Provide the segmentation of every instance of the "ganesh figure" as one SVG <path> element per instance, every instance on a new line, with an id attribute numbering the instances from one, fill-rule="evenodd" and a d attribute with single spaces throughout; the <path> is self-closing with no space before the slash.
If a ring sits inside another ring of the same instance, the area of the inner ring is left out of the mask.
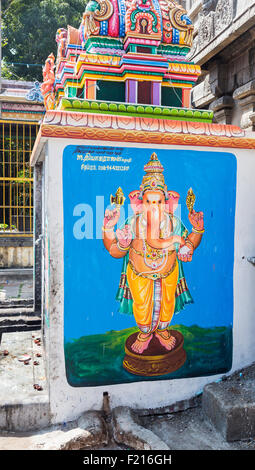
<path id="1" fill-rule="evenodd" d="M 123 258 L 123 265 L 120 283 L 116 299 L 120 302 L 120 312 L 134 315 L 139 330 L 131 347 L 134 354 L 141 355 L 147 350 L 153 337 L 167 351 L 172 351 L 176 345 L 176 341 L 169 328 L 174 313 L 182 310 L 185 305 L 193 302 L 184 276 L 183 263 L 191 262 L 195 251 L 201 242 L 204 231 L 204 221 L 203 212 L 196 212 L 193 207 L 192 190 L 189 194 L 189 220 L 192 226 L 190 234 L 181 220 L 175 214 L 180 195 L 174 191 L 168 191 L 163 175 L 164 169 L 157 156 L 154 152 L 144 168 L 145 173 L 139 190 L 132 191 L 129 196 L 134 215 L 128 218 L 123 226 L 114 231 L 120 216 L 120 210 L 118 204 L 112 209 L 106 210 L 102 229 L 104 246 L 113 258 Z"/>

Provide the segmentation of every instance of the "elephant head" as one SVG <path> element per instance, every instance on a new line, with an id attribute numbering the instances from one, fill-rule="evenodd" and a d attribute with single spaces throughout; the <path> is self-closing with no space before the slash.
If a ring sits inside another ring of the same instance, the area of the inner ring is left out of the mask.
<path id="1" fill-rule="evenodd" d="M 133 190 L 129 195 L 131 206 L 133 210 L 134 213 L 137 214 L 142 213 L 143 209 L 143 204 L 142 197 L 139 195 L 141 194 L 140 190 Z"/>
<path id="2" fill-rule="evenodd" d="M 129 195 L 131 206 L 135 214 L 139 214 L 143 212 L 144 208 L 143 207 L 143 195 L 140 190 L 133 190 Z M 171 214 L 173 214 L 175 211 L 178 205 L 178 203 L 180 196 L 177 192 L 173 191 L 167 191 L 166 196 L 164 196 L 165 210 L 167 212 Z"/>

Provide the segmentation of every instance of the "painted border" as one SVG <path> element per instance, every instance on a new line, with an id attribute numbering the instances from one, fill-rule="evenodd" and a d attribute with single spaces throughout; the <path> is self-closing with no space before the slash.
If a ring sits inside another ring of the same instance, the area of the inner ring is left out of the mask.
<path id="1" fill-rule="evenodd" d="M 184 135 L 176 134 L 160 134 L 157 132 L 131 131 L 118 129 L 114 130 L 106 129 L 77 128 L 72 128 L 69 126 L 64 126 L 60 128 L 57 126 L 42 126 L 41 135 L 43 137 L 95 140 L 113 141 L 130 142 L 139 142 L 175 145 L 200 146 L 213 147 L 232 148 L 255 149 L 255 139 L 243 138 L 205 136 L 188 134 Z"/>
<path id="2" fill-rule="evenodd" d="M 236 149 L 255 149 L 255 138 L 247 137 L 245 131 L 237 126 L 220 124 L 151 118 L 150 117 L 110 115 L 106 114 L 73 112 L 57 110 L 53 110 L 46 113 L 37 136 L 32 153 L 30 162 L 33 167 L 37 159 L 41 146 L 47 138 L 80 139 L 84 140 L 132 143 L 137 143 L 167 145 L 172 145 Z"/>

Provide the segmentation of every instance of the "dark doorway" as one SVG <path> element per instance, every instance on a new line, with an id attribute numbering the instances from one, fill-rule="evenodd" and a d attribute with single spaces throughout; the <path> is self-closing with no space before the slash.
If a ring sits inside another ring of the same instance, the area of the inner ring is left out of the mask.
<path id="1" fill-rule="evenodd" d="M 136 50 L 138 54 L 139 53 L 145 53 L 150 54 L 152 53 L 152 49 L 151 47 L 141 46 L 137 46 Z"/>
<path id="2" fill-rule="evenodd" d="M 100 80 L 97 83 L 98 87 L 96 95 L 96 99 L 104 101 L 102 100 L 117 102 L 125 102 L 125 83 L 123 82 L 116 82 Z"/>
<path id="3" fill-rule="evenodd" d="M 166 86 L 162 87 L 162 91 L 161 102 L 162 106 L 182 107 L 182 88 L 164 87 Z"/>
<path id="4" fill-rule="evenodd" d="M 152 83 L 148 81 L 144 81 L 142 82 L 138 82 L 138 103 L 141 104 L 152 104 Z"/>

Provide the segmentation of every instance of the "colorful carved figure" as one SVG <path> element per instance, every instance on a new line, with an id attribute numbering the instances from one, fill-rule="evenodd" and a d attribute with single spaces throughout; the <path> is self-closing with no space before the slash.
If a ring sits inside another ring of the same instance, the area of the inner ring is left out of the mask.
<path id="1" fill-rule="evenodd" d="M 113 258 L 124 258 L 120 286 L 116 297 L 120 302 L 120 312 L 129 314 L 133 312 L 139 331 L 132 346 L 133 352 L 141 355 L 148 347 L 154 336 L 165 350 L 170 351 L 174 349 L 176 341 L 168 329 L 174 313 L 183 309 L 186 304 L 194 302 L 188 289 L 183 270 L 182 262 L 191 262 L 195 250 L 200 244 L 204 231 L 203 213 L 194 211 L 194 196 L 191 189 L 186 200 L 189 211 L 189 220 L 192 226 L 192 231 L 190 235 L 182 222 L 174 213 L 179 201 L 179 194 L 173 191 L 168 191 L 164 179 L 163 173 L 164 169 L 154 152 L 144 169 L 146 173 L 139 190 L 132 191 L 129 196 L 134 215 L 126 221 L 124 227 L 114 232 L 114 228 L 120 217 L 119 204 L 112 210 L 106 210 L 103 227 L 103 239 L 104 245 Z"/>
<path id="2" fill-rule="evenodd" d="M 188 47 L 192 47 L 193 31 L 193 27 L 185 9 L 174 1 L 170 0 L 90 0 L 87 5 L 80 28 L 80 36 L 83 46 L 85 46 L 86 40 L 91 36 L 123 37 L 127 35 L 139 36 L 150 35 L 166 44 L 173 44 L 184 45 Z"/>
<path id="3" fill-rule="evenodd" d="M 189 18 L 185 9 L 181 6 L 170 0 L 159 0 L 160 8 L 161 6 L 163 29 L 162 33 L 163 37 L 163 42 L 169 44 L 175 44 L 184 45 L 190 47 L 192 46 L 194 26 Z"/>
<path id="4" fill-rule="evenodd" d="M 55 65 L 55 58 L 52 52 L 48 57 L 45 63 L 45 65 L 43 69 L 43 83 L 41 86 L 41 92 L 44 98 L 44 102 L 46 109 L 46 110 L 53 109 L 54 109 L 55 101 L 54 87 L 55 79 L 55 71 L 54 73 Z"/>
<path id="5" fill-rule="evenodd" d="M 57 57 L 56 68 L 56 73 L 57 73 L 61 60 L 63 60 L 65 57 L 65 52 L 67 44 L 67 30 L 63 28 L 59 28 L 57 31 L 56 36 L 56 40 L 58 47 Z"/>
<path id="6" fill-rule="evenodd" d="M 113 12 L 113 3 L 109 0 L 90 0 L 87 5 L 85 11 L 83 15 L 83 21 L 81 27 L 81 32 L 83 43 L 86 38 L 92 35 L 98 35 L 100 31 L 100 22 L 108 20 L 112 16 Z"/>
<path id="7" fill-rule="evenodd" d="M 33 101 L 43 102 L 44 100 L 41 91 L 40 87 L 40 83 L 37 81 L 35 81 L 34 86 L 27 94 L 26 96 L 26 100 Z"/>
<path id="8" fill-rule="evenodd" d="M 152 0 L 133 0 L 132 2 L 128 3 L 127 7 L 126 20 L 126 33 L 133 32 L 144 35 L 158 34 L 161 39 L 160 18 L 159 13 L 155 9 Z"/>

